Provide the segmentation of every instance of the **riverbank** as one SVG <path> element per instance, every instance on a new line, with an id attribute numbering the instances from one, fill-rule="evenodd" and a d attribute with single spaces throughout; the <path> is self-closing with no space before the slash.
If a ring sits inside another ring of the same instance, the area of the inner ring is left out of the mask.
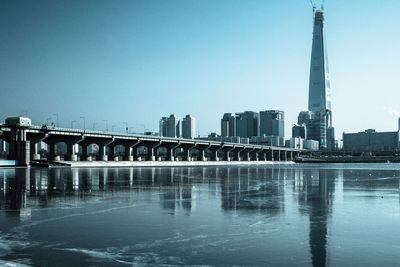
<path id="1" fill-rule="evenodd" d="M 307 158 L 299 158 L 294 161 L 297 163 L 344 163 L 348 164 L 353 163 L 400 163 L 400 158 L 397 156 L 355 156 L 353 157 L 349 156 L 345 156 L 343 157 L 325 157 L 311 158 L 313 157 Z"/>
<path id="2" fill-rule="evenodd" d="M 75 168 L 98 167 L 177 167 L 216 166 L 228 166 L 241 165 L 245 166 L 262 165 L 272 165 L 283 164 L 287 165 L 292 164 L 296 164 L 292 161 L 281 162 L 263 161 L 57 161 L 55 162 L 51 161 L 46 162 L 40 162 L 40 164 L 37 162 L 31 166 L 52 167 L 59 167 L 61 166 Z"/>

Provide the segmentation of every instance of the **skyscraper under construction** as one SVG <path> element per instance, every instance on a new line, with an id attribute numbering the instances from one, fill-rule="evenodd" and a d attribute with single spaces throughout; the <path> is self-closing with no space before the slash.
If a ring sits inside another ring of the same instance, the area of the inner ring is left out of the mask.
<path id="1" fill-rule="evenodd" d="M 303 117 L 299 123 L 304 123 L 307 128 L 307 135 L 308 139 L 319 141 L 319 145 L 321 149 L 333 149 L 335 141 L 334 134 L 334 129 L 332 126 L 332 116 L 331 101 L 330 84 L 328 63 L 326 49 L 326 45 L 324 33 L 324 14 L 323 10 L 314 10 L 314 15 L 313 36 L 311 58 L 310 68 L 309 89 L 308 116 L 304 119 L 304 112 L 300 113 L 299 118 Z"/>

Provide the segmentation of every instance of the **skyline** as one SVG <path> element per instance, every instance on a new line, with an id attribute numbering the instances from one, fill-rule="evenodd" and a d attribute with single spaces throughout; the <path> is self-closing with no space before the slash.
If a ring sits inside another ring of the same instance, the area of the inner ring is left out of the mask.
<path id="1" fill-rule="evenodd" d="M 309 72 L 312 36 L 312 10 L 309 1 L 300 2 L 289 1 L 285 3 L 256 1 L 248 2 L 241 1 L 197 2 L 171 1 L 166 2 L 146 1 L 121 1 L 116 5 L 106 1 L 65 2 L 45 1 L 38 2 L 20 1 L 3 1 L 0 5 L 1 38 L 0 53 L 3 63 L 0 67 L 1 108 L 0 113 L 1 119 L 26 111 L 35 124 L 41 124 L 58 112 L 61 126 L 69 127 L 70 120 L 76 120 L 75 128 L 82 127 L 80 117 L 86 116 L 86 128 L 90 128 L 95 120 L 99 130 L 105 128 L 103 120 L 109 120 L 109 126 L 118 124 L 119 131 L 123 131 L 124 122 L 135 127 L 134 131 L 141 131 L 143 126 L 157 132 L 159 119 L 170 114 L 186 115 L 191 114 L 196 117 L 201 135 L 220 131 L 220 120 L 224 112 L 258 111 L 276 109 L 285 111 L 285 132 L 290 133 L 291 124 L 296 122 L 298 112 L 307 109 Z M 400 43 L 400 39 L 392 35 L 399 21 L 394 12 L 400 5 L 394 1 L 385 1 L 383 6 L 379 1 L 355 1 L 351 3 L 325 1 L 327 43 L 332 87 L 333 108 L 337 139 L 341 139 L 341 132 L 356 132 L 371 128 L 383 131 L 397 129 L 397 118 L 392 115 L 398 107 L 395 100 L 400 95 L 396 87 L 396 70 L 400 61 L 395 49 Z M 156 94 L 162 100 L 154 100 Z"/>

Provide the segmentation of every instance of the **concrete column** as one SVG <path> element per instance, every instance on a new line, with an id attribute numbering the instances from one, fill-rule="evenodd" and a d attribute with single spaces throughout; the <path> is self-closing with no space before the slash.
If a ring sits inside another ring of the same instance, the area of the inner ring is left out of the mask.
<path id="1" fill-rule="evenodd" d="M 236 161 L 240 161 L 241 160 L 240 157 L 240 151 L 234 151 L 234 160 Z"/>
<path id="2" fill-rule="evenodd" d="M 148 152 L 147 155 L 147 160 L 150 161 L 155 161 L 155 153 L 154 155 L 155 148 L 153 147 L 147 147 Z"/>
<path id="3" fill-rule="evenodd" d="M 30 147 L 31 159 L 34 160 L 40 160 L 40 154 L 38 152 L 38 143 L 34 141 L 31 141 L 30 143 Z"/>
<path id="4" fill-rule="evenodd" d="M 214 161 L 218 161 L 219 160 L 218 157 L 218 150 L 211 150 L 211 160 Z"/>
<path id="5" fill-rule="evenodd" d="M 108 161 L 108 157 L 106 153 L 106 150 L 107 146 L 103 145 L 99 145 L 99 154 L 100 160 L 104 161 Z"/>
<path id="6" fill-rule="evenodd" d="M 168 161 L 173 161 L 175 160 L 174 155 L 175 148 L 173 148 L 167 147 L 167 157 L 166 157 Z"/>
<path id="7" fill-rule="evenodd" d="M 253 154 L 251 158 L 251 160 L 256 161 L 260 160 L 259 159 L 259 152 L 253 152 Z"/>
<path id="8" fill-rule="evenodd" d="M 77 156 L 74 150 L 74 148 L 75 144 L 73 143 L 67 143 L 67 154 L 65 155 L 65 159 L 63 160 L 72 161 L 77 161 Z"/>
<path id="9" fill-rule="evenodd" d="M 230 152 L 233 150 L 231 149 L 229 150 L 228 150 L 224 152 L 224 156 L 223 160 L 226 161 L 230 161 Z"/>
<path id="10" fill-rule="evenodd" d="M 199 161 L 205 161 L 205 149 L 199 149 Z"/>
<path id="11" fill-rule="evenodd" d="M 274 150 L 271 149 L 270 154 L 271 155 L 270 158 L 271 161 L 275 161 L 274 152 L 275 154 Z"/>
<path id="12" fill-rule="evenodd" d="M 29 166 L 30 162 L 30 141 L 18 141 L 15 143 L 17 151 L 14 154 L 16 157 L 12 159 L 18 161 L 18 165 L 25 166 Z"/>
<path id="13" fill-rule="evenodd" d="M 290 151 L 290 161 L 293 161 L 293 151 Z"/>
<path id="14" fill-rule="evenodd" d="M 134 146 L 136 147 L 132 147 L 132 159 L 135 161 L 139 160 L 138 159 L 138 146 Z"/>
<path id="15" fill-rule="evenodd" d="M 109 154 L 108 156 L 110 160 L 115 160 L 115 150 L 114 152 L 115 146 L 108 146 L 109 150 Z M 106 148 L 105 149 L 106 151 Z"/>
<path id="16" fill-rule="evenodd" d="M 86 161 L 88 157 L 87 148 L 89 147 L 86 145 L 81 145 L 82 153 L 80 160 L 82 161 Z"/>
<path id="17" fill-rule="evenodd" d="M 56 159 L 55 148 L 55 144 L 51 143 L 49 144 L 47 144 L 48 148 L 47 160 L 54 160 Z"/>
<path id="18" fill-rule="evenodd" d="M 191 160 L 190 155 L 190 149 L 189 148 L 185 149 L 184 147 L 184 159 L 182 160 L 189 161 Z"/>
<path id="19" fill-rule="evenodd" d="M 131 147 L 127 146 L 125 146 L 125 153 L 124 160 L 127 161 L 133 161 L 132 151 L 133 149 Z"/>

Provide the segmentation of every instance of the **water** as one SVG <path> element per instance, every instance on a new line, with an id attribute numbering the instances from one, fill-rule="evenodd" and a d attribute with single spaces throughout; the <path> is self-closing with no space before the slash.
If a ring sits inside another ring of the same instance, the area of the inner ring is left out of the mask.
<path id="1" fill-rule="evenodd" d="M 354 165 L 318 165 L 186 168 L 102 168 L 74 169 L 62 168 L 40 169 L 0 169 L 0 264 L 17 264 L 32 266 L 135 266 L 171 265 L 256 266 L 397 266 L 400 261 L 400 213 L 399 188 L 400 164 Z"/>

